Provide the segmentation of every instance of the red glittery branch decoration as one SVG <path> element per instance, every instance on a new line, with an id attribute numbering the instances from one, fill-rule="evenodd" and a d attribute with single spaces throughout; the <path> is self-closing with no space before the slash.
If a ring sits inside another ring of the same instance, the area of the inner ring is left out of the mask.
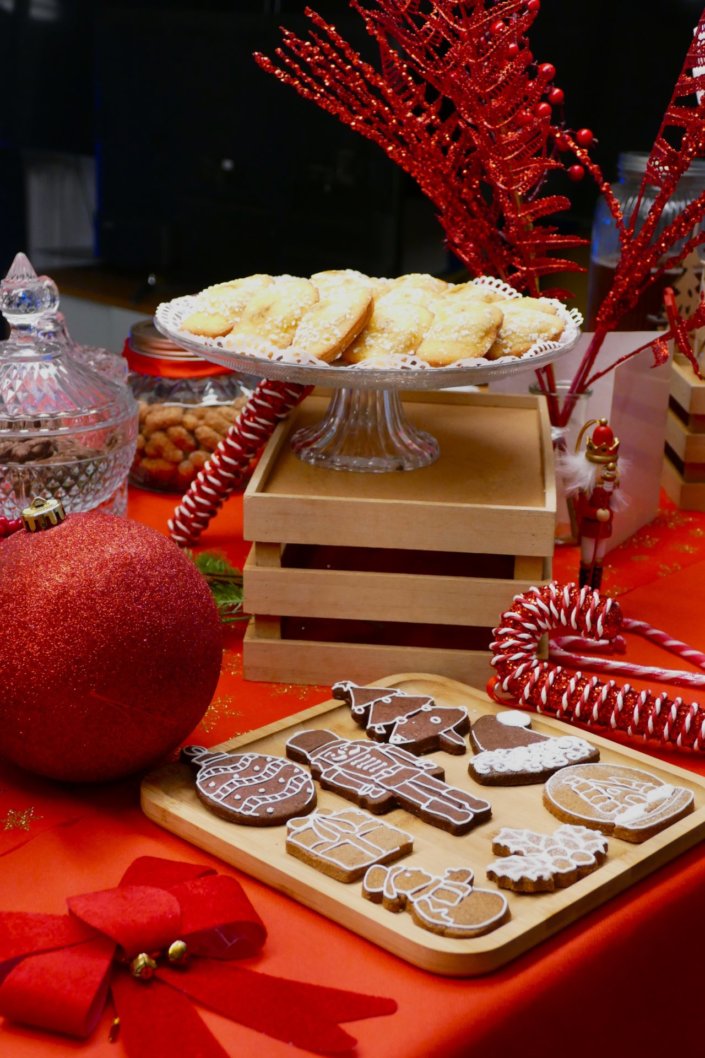
<path id="1" fill-rule="evenodd" d="M 618 604 L 594 591 L 571 584 L 564 586 L 554 583 L 533 589 L 515 598 L 512 608 L 502 615 L 491 646 L 496 677 L 490 690 L 496 700 L 550 715 L 588 727 L 621 732 L 653 741 L 666 748 L 705 749 L 705 710 L 695 702 L 687 704 L 682 698 L 633 689 L 627 682 L 621 687 L 613 680 L 606 682 L 537 658 L 538 643 L 544 634 L 554 632 L 610 642 L 618 638 L 625 624 Z"/>
<path id="2" fill-rule="evenodd" d="M 606 334 L 614 329 L 624 314 L 636 305 L 648 288 L 705 241 L 705 230 L 699 230 L 705 216 L 705 191 L 680 211 L 677 217 L 661 229 L 663 210 L 694 159 L 705 154 L 705 15 L 704 11 L 696 28 L 650 155 L 632 215 L 625 217 L 601 170 L 567 133 L 564 140 L 594 178 L 609 207 L 620 235 L 621 253 L 610 288 L 600 306 L 596 320 L 595 333 L 571 386 L 572 393 L 581 393 L 605 372 L 592 372 Z M 683 353 L 690 346 L 685 332 L 703 324 L 702 306 L 688 321 L 678 321 L 673 311 L 668 314 L 670 331 L 662 337 L 675 338 Z M 640 205 L 646 195 L 653 200 L 640 226 Z"/>
<path id="3" fill-rule="evenodd" d="M 590 129 L 568 130 L 562 122 L 563 91 L 553 83 L 556 71 L 550 63 L 536 63 L 527 34 L 540 8 L 540 0 L 464 0 L 349 0 L 379 49 L 379 69 L 370 64 L 315 12 L 306 10 L 312 26 L 304 39 L 283 28 L 283 43 L 272 58 L 256 54 L 258 65 L 378 145 L 413 178 L 435 206 L 449 246 L 472 274 L 496 275 L 529 294 L 539 293 L 538 278 L 559 271 L 582 271 L 574 262 L 553 254 L 584 244 L 582 239 L 561 233 L 545 219 L 569 207 L 567 196 L 541 193 L 550 170 L 564 170 L 573 181 L 590 173 L 606 201 L 621 237 L 621 255 L 609 290 L 600 307 L 593 337 L 562 404 L 548 400 L 553 425 L 565 426 L 575 406 L 575 398 L 614 366 L 598 371 L 595 364 L 605 338 L 651 286 L 705 240 L 699 227 L 705 215 L 705 192 L 683 209 L 675 219 L 661 229 L 663 210 L 694 158 L 705 155 L 705 12 L 699 20 L 648 162 L 634 213 L 624 218 L 616 195 L 588 151 L 596 140 Z M 687 321 L 670 320 L 670 331 L 650 343 L 656 364 L 662 362 L 668 338 L 688 346 L 687 331 L 703 324 L 693 316 Z M 551 366 L 537 372 L 541 388 L 549 396 L 554 388 Z M 647 194 L 651 204 L 643 223 L 638 206 Z M 631 351 L 626 360 L 648 347 Z"/>
<path id="4" fill-rule="evenodd" d="M 261 67 L 380 146 L 403 169 L 412 176 L 436 208 L 449 246 L 472 273 L 499 276 L 520 290 L 537 294 L 539 277 L 558 272 L 583 270 L 574 261 L 552 255 L 586 243 L 580 237 L 560 234 L 554 226 L 538 223 L 571 205 L 567 196 L 540 194 L 547 172 L 565 167 L 558 157 L 561 130 L 553 122 L 554 105 L 562 104 L 563 91 L 552 84 L 556 69 L 549 63 L 536 64 L 526 34 L 540 7 L 539 0 L 502 0 L 487 7 L 482 0 L 461 3 L 444 0 L 380 0 L 366 4 L 350 0 L 379 49 L 380 70 L 372 66 L 314 11 L 305 12 L 312 23 L 307 40 L 283 28 L 283 45 L 276 50 L 276 61 L 260 54 L 254 56 Z M 581 167 L 572 165 L 572 178 L 583 176 Z"/>
<path id="5" fill-rule="evenodd" d="M 228 497 L 244 488 L 252 472 L 253 462 L 271 436 L 276 426 L 310 392 L 311 388 L 289 383 L 262 380 L 258 385 L 243 411 L 216 449 L 208 462 L 192 483 L 168 524 L 171 537 L 179 546 L 189 546 L 195 542 Z"/>

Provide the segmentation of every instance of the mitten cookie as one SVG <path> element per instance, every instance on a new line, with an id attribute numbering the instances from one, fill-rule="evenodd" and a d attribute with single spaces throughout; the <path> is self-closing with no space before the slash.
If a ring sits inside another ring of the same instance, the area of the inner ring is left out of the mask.
<path id="1" fill-rule="evenodd" d="M 599 760 L 599 751 L 582 738 L 575 736 L 549 736 L 531 730 L 531 719 L 527 713 L 516 710 L 507 710 L 494 715 L 488 714 L 481 717 L 471 725 L 470 740 L 476 754 L 467 767 L 470 774 L 478 783 L 490 785 L 522 785 L 543 782 L 558 769 L 574 764 Z"/>

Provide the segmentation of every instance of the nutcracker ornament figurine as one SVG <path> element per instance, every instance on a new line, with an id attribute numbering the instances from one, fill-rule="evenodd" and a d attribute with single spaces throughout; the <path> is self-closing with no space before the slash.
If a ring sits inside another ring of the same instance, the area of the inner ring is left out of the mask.
<path id="1" fill-rule="evenodd" d="M 576 443 L 576 453 L 566 469 L 566 491 L 573 496 L 581 551 L 579 585 L 597 589 L 601 586 L 604 556 L 608 539 L 612 534 L 614 511 L 616 507 L 615 493 L 619 485 L 619 475 L 617 464 L 619 453 L 619 441 L 605 418 L 588 421 L 581 430 Z M 594 430 L 587 440 L 584 452 L 580 450 L 584 436 L 593 425 Z"/>

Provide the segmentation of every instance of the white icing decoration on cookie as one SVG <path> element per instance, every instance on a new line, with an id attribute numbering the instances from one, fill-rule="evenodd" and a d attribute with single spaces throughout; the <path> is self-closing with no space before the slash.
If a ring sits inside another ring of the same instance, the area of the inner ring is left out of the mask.
<path id="1" fill-rule="evenodd" d="M 592 748 L 586 741 L 575 736 L 562 736 L 541 742 L 514 747 L 485 750 L 475 755 L 470 765 L 471 769 L 481 775 L 494 773 L 507 774 L 535 774 L 551 769 L 558 769 L 581 760 L 592 753 Z"/>
<path id="2" fill-rule="evenodd" d="M 531 725 L 531 719 L 529 715 L 518 710 L 508 710 L 496 714 L 497 721 L 502 724 L 509 727 L 518 727 L 529 728 Z"/>
<path id="3" fill-rule="evenodd" d="M 597 868 L 607 855 L 608 840 L 601 834 L 582 826 L 566 824 L 559 827 L 551 834 L 544 834 L 521 828 L 502 828 L 493 842 L 493 851 L 504 853 L 487 867 L 487 876 L 500 884 L 504 881 L 515 887 L 523 881 L 534 885 L 542 881 L 554 889 L 556 883 L 577 871 L 583 875 Z"/>

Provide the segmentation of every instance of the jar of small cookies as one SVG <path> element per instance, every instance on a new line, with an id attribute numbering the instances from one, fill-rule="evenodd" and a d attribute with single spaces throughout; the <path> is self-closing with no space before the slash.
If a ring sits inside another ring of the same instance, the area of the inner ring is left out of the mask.
<path id="1" fill-rule="evenodd" d="M 183 493 L 211 456 L 246 404 L 257 382 L 256 378 L 231 371 L 195 355 L 161 335 L 151 320 L 145 319 L 132 326 L 124 350 L 130 371 L 129 383 L 139 406 L 139 424 L 136 451 L 130 474 L 130 481 L 139 486 L 159 491 Z"/>

